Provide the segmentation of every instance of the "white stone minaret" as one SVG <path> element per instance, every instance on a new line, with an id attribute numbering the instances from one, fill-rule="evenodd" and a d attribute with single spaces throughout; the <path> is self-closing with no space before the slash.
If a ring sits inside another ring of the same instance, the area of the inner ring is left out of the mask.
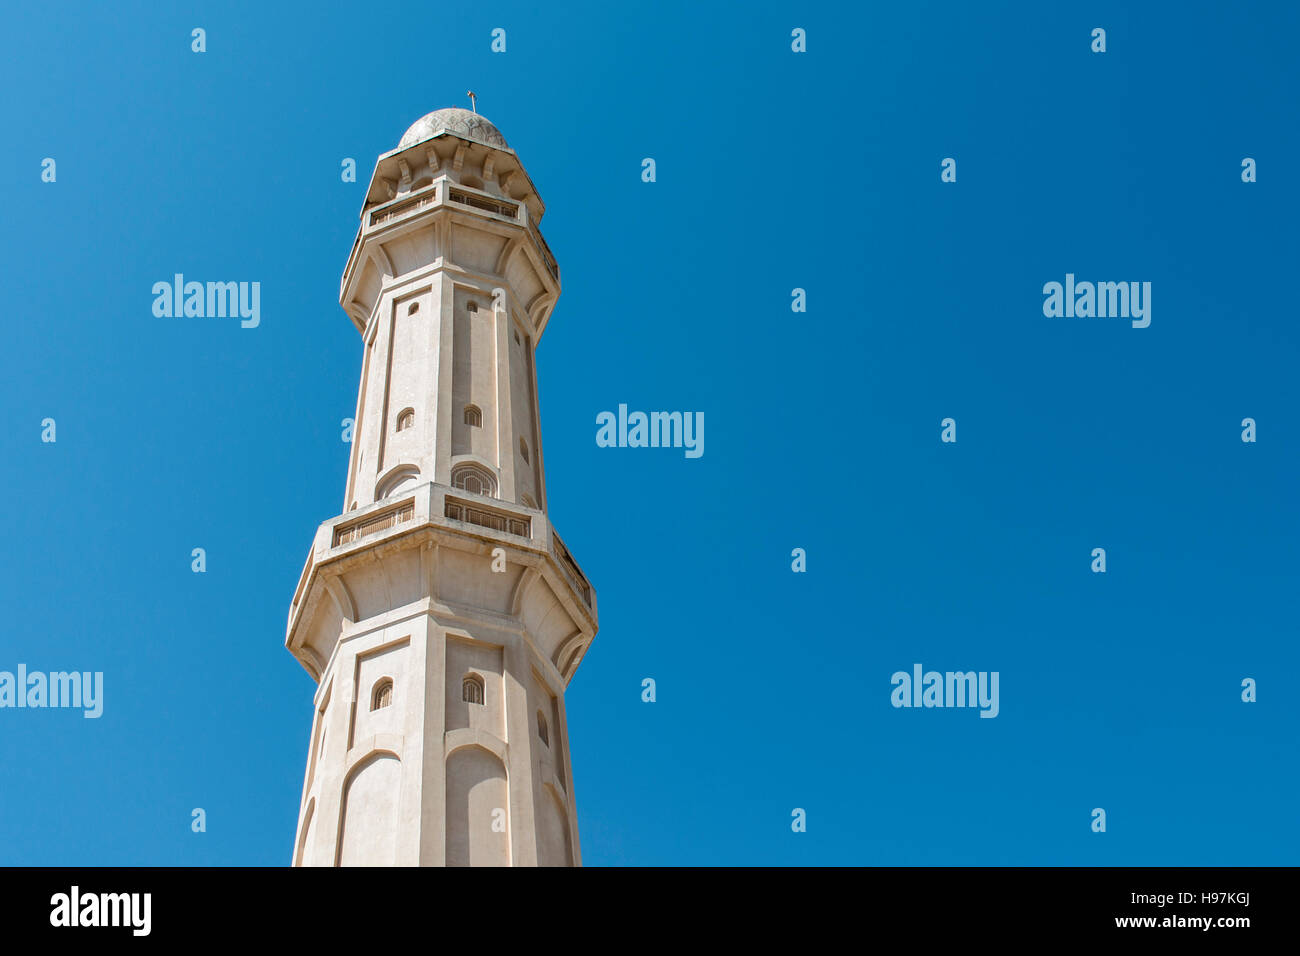
<path id="1" fill-rule="evenodd" d="M 340 290 L 340 303 L 363 338 L 364 353 L 343 514 L 320 525 L 290 608 L 285 645 L 318 683 L 293 862 L 300 865 L 579 865 L 580 856 L 563 693 L 597 630 L 596 595 L 549 521 L 537 400 L 535 349 L 560 294 L 559 269 L 538 229 L 545 207 L 529 176 L 498 130 L 474 112 L 444 108 L 418 120 L 376 166 Z"/>

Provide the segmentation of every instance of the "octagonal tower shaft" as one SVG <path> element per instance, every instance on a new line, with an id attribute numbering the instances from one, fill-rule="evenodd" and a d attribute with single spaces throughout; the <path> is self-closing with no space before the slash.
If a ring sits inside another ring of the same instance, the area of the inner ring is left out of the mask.
<path id="1" fill-rule="evenodd" d="M 320 526 L 292 602 L 285 645 L 319 683 L 294 856 L 294 865 L 577 865 L 580 858 L 563 694 L 597 629 L 595 592 L 547 517 L 534 352 L 560 291 L 558 266 L 537 229 L 545 207 L 518 159 L 494 126 L 464 110 L 440 110 L 416 121 L 396 150 L 379 157 L 341 287 L 340 302 L 364 339 L 364 354 L 343 513 Z"/>

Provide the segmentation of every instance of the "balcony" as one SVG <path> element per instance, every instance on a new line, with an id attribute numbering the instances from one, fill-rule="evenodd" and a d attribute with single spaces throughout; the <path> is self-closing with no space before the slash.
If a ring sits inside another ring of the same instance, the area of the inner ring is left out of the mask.
<path id="1" fill-rule="evenodd" d="M 427 207 L 449 203 L 475 209 L 501 219 L 516 223 L 526 220 L 525 208 L 522 203 L 499 197 L 467 187 L 446 182 L 446 195 L 441 192 L 444 181 L 440 180 L 409 195 L 374 208 L 370 212 L 367 222 L 370 229 L 401 218 Z"/>
<path id="2" fill-rule="evenodd" d="M 597 595 L 545 514 L 521 505 L 489 498 L 431 482 L 403 492 L 398 500 L 384 500 L 337 517 L 320 525 L 296 587 L 289 612 L 288 631 L 291 635 L 304 610 L 305 597 L 312 592 L 314 579 L 335 563 L 350 561 L 373 545 L 388 547 L 391 539 L 435 536 L 447 533 L 476 537 L 492 546 L 493 542 L 541 557 L 557 581 L 566 585 L 574 600 L 595 620 Z"/>
<path id="3" fill-rule="evenodd" d="M 340 296 L 344 298 L 360 264 L 360 253 L 365 235 L 375 230 L 396 224 L 405 219 L 416 217 L 423 211 L 433 207 L 453 205 L 485 214 L 490 220 L 522 227 L 543 267 L 558 284 L 560 276 L 558 265 L 547 243 L 530 220 L 528 208 L 526 204 L 451 182 L 444 178 L 405 196 L 374 207 L 363 214 L 362 227 L 354 241 L 340 285 Z"/>

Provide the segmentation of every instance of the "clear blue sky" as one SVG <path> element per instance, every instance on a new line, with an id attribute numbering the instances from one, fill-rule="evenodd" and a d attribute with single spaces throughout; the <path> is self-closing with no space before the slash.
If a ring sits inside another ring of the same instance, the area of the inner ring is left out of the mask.
<path id="1" fill-rule="evenodd" d="M 842 4 L 640 3 L 461 5 L 180 4 L 8 5 L 0 32 L 2 253 L 8 320 L 0 405 L 6 436 L 0 669 L 104 671 L 105 714 L 0 709 L 0 864 L 288 864 L 301 789 L 314 684 L 282 646 L 287 609 L 316 525 L 339 512 L 347 461 L 339 421 L 354 412 L 362 345 L 335 298 L 372 162 L 422 113 L 466 101 L 467 88 L 521 156 L 549 207 L 542 228 L 563 269 L 565 291 L 538 354 L 550 515 L 599 591 L 602 629 L 566 697 L 583 853 L 586 864 L 1296 864 L 1299 352 L 1294 296 L 1299 8 L 1289 3 Z M 262 282 L 261 325 L 154 318 L 150 287 L 174 275 Z M 597 448 L 594 416 L 618 406 L 705 412 L 707 453 Z M 920 661 L 927 669 L 999 671 L 1001 712 L 892 709 L 890 675 Z M 1065 277 L 1152 282 L 1152 323 L 1043 317 L 1041 287 Z M 342 158 L 356 157 L 362 184 L 340 182 Z M 940 183 L 942 158 L 957 158 L 958 183 Z M 957 444 L 939 442 L 942 418 L 957 419 Z M 191 28 L 206 28 L 208 53 L 190 52 Z M 1092 548 L 1107 549 L 1107 574 L 1090 573 Z M 1258 160 L 1258 183 L 1241 182 L 1242 157 Z M 790 52 L 792 28 L 807 29 L 808 53 Z M 792 288 L 808 290 L 808 313 L 791 313 Z M 1242 678 L 1258 680 L 1258 703 L 1240 701 Z M 1244 416 L 1258 421 L 1258 443 L 1239 440 Z M 207 810 L 207 833 L 190 832 L 191 808 Z M 1107 809 L 1108 832 L 1090 832 L 1092 808 Z M 1092 28 L 1107 29 L 1107 53 L 1090 52 Z M 40 182 L 42 158 L 57 159 L 57 183 Z M 808 550 L 808 572 L 791 573 L 793 547 Z M 207 573 L 190 572 L 193 547 L 207 549 Z M 507 29 L 507 53 L 489 51 L 494 27 Z M 658 182 L 641 182 L 642 158 L 656 158 Z M 57 443 L 39 441 L 44 417 L 57 420 Z M 642 678 L 657 680 L 658 702 L 641 702 Z M 794 807 L 807 810 L 808 832 L 791 832 Z"/>

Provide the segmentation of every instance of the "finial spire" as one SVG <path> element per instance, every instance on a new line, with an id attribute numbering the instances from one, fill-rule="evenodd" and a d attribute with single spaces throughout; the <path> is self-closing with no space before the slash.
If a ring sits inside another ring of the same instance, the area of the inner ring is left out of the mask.
<path id="1" fill-rule="evenodd" d="M 476 94 L 472 91 L 467 91 L 466 95 L 470 97 L 471 101 L 471 107 L 473 112 L 477 115 L 476 102 Z"/>

